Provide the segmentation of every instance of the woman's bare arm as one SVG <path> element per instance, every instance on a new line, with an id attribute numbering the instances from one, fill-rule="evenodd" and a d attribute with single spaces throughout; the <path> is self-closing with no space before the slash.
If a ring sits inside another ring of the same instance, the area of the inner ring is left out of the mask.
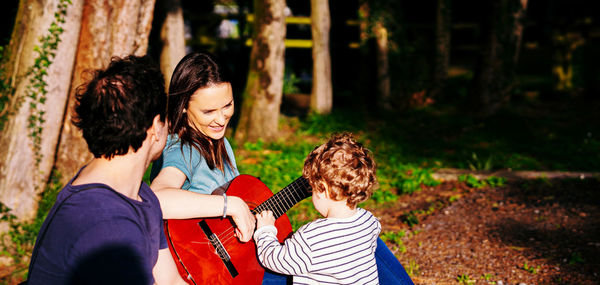
<path id="1" fill-rule="evenodd" d="M 181 171 L 174 167 L 164 167 L 152 182 L 151 187 L 157 196 L 160 202 L 164 219 L 179 219 L 213 217 L 217 217 L 223 215 L 224 199 L 221 195 L 213 195 L 201 194 L 180 189 L 187 177 Z M 227 215 L 232 217 L 237 226 L 236 230 L 236 234 L 240 241 L 245 242 L 251 239 L 254 230 L 255 220 L 247 205 L 241 198 L 233 196 L 228 196 L 227 201 Z"/>

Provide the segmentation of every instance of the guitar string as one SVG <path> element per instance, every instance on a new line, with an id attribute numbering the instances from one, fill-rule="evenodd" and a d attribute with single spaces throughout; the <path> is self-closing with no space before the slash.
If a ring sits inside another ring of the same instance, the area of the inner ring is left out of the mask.
<path id="1" fill-rule="evenodd" d="M 301 196 L 297 200 L 294 194 L 298 194 L 298 188 L 297 184 L 306 181 L 301 177 L 277 193 L 274 197 L 273 201 L 281 202 L 278 205 L 284 204 L 287 209 L 289 209 L 294 206 L 297 202 L 301 200 Z M 272 203 L 268 203 L 275 212 L 277 216 L 280 216 L 287 211 L 279 207 L 273 207 Z M 290 189 L 294 191 L 285 191 Z"/>
<path id="2" fill-rule="evenodd" d="M 278 205 L 284 203 L 288 210 L 298 202 L 303 199 L 303 196 L 298 192 L 308 188 L 307 185 L 307 180 L 302 177 L 300 177 L 280 191 L 271 197 L 253 211 L 257 213 L 256 209 L 263 208 L 262 205 L 265 205 L 272 210 L 277 217 L 283 215 L 287 210 L 285 210 Z M 222 243 L 225 244 L 232 240 L 235 236 L 235 228 L 232 226 L 225 230 L 225 231 L 218 235 Z M 272 205 L 276 202 L 280 202 L 276 205 Z M 296 185 L 299 183 L 303 184 L 300 186 Z M 294 191 L 286 191 L 289 189 Z M 297 198 L 294 194 L 298 195 Z"/>
<path id="3" fill-rule="evenodd" d="M 287 211 L 278 206 L 283 203 L 288 210 L 301 200 L 305 198 L 299 191 L 309 192 L 303 189 L 309 189 L 307 180 L 301 177 L 271 197 L 254 210 L 259 209 L 270 208 L 274 213 L 278 217 L 284 214 Z M 215 247 L 215 252 L 220 258 L 227 259 L 228 254 L 225 245 L 226 245 L 235 238 L 235 227 L 229 227 L 223 232 L 219 234 L 215 234 L 215 238 L 209 238 L 209 242 L 191 242 L 198 244 L 204 244 L 206 245 L 211 244 Z M 217 244 L 217 238 L 221 242 Z"/>
<path id="4" fill-rule="evenodd" d="M 299 191 L 303 188 L 306 189 L 306 180 L 302 177 L 301 177 L 276 194 L 278 196 L 273 199 L 278 201 L 280 205 L 285 203 L 286 208 L 289 209 L 295 205 L 298 202 L 304 198 Z M 280 207 L 273 207 L 271 208 L 276 208 L 277 212 L 277 216 L 283 215 L 287 210 L 283 209 Z M 302 187 L 297 184 L 303 183 Z M 285 191 L 289 189 L 293 191 Z"/>

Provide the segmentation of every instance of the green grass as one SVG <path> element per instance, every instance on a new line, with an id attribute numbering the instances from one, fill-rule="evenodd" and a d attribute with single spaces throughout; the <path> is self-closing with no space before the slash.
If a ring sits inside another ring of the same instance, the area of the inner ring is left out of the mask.
<path id="1" fill-rule="evenodd" d="M 537 274 L 539 269 L 540 269 L 540 266 L 535 266 L 535 267 L 530 265 L 525 261 L 521 268 L 526 271 L 530 273 L 531 274 Z"/>
<path id="2" fill-rule="evenodd" d="M 465 284 L 463 285 L 471 284 L 475 284 L 476 282 L 476 280 L 471 279 L 471 277 L 467 274 L 458 275 L 456 279 L 459 284 Z"/>
<path id="3" fill-rule="evenodd" d="M 382 232 L 380 236 L 383 241 L 389 245 L 394 244 L 397 248 L 399 253 L 404 253 L 408 250 L 407 249 L 403 242 L 402 238 L 406 236 L 406 232 L 402 230 L 395 232 L 390 231 L 388 232 Z"/>

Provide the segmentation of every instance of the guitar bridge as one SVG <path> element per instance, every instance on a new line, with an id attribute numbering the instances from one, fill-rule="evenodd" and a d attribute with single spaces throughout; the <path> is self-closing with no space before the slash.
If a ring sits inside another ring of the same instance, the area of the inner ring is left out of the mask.
<path id="1" fill-rule="evenodd" d="M 230 256 L 224 247 L 218 236 L 213 233 L 212 235 L 208 237 L 209 241 L 213 246 L 215 248 L 215 252 L 221 259 L 226 260 L 230 260 L 231 258 Z"/>
<path id="2" fill-rule="evenodd" d="M 224 264 L 233 278 L 239 274 L 232 262 L 230 256 L 225 248 L 219 239 L 212 231 L 208 225 L 205 220 L 201 220 L 198 224 L 207 237 L 211 244 L 215 249 L 217 254 Z"/>

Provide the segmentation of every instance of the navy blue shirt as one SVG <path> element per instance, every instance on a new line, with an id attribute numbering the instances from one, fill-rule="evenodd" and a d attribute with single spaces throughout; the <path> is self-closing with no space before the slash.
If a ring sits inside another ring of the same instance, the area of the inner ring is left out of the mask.
<path id="1" fill-rule="evenodd" d="M 89 184 L 73 186 L 70 181 L 60 192 L 54 205 L 41 228 L 35 247 L 34 252 L 38 251 L 36 259 L 29 266 L 29 284 L 150 284 L 154 282 L 152 270 L 157 260 L 159 249 L 168 248 L 163 230 L 162 215 L 158 199 L 147 184 L 142 183 L 139 192 L 142 201 L 132 200 L 103 184 Z M 47 227 L 47 232 L 41 241 L 40 237 Z M 50 224 L 48 220 L 56 214 Z M 64 202 L 65 198 L 77 191 Z"/>

